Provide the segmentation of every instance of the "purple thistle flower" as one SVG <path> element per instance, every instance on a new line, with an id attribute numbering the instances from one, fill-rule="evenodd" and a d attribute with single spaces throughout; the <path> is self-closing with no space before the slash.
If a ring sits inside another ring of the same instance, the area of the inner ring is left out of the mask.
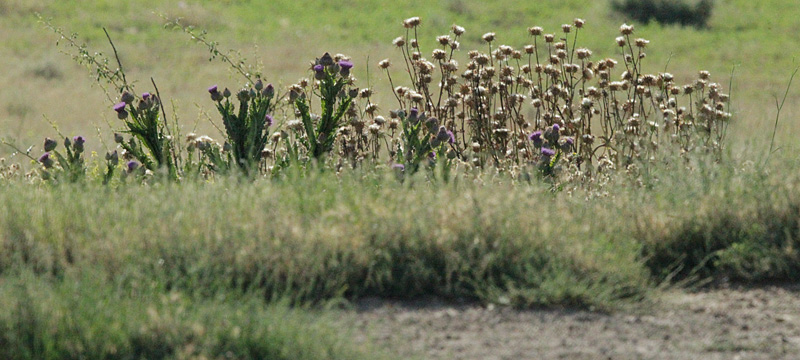
<path id="1" fill-rule="evenodd" d="M 403 171 L 405 170 L 405 166 L 402 164 L 393 164 L 391 167 L 393 170 L 402 172 Z"/>
<path id="2" fill-rule="evenodd" d="M 136 161 L 134 160 L 130 160 L 132 161 L 127 162 L 126 167 L 129 173 L 134 171 L 138 168 L 140 164 Z"/>
<path id="3" fill-rule="evenodd" d="M 349 71 L 354 66 L 352 62 L 344 60 L 343 60 L 338 63 L 342 70 L 347 70 Z"/>
<path id="4" fill-rule="evenodd" d="M 78 153 L 83 152 L 84 148 L 85 139 L 81 136 L 74 136 L 73 139 L 72 143 L 73 149 L 75 149 Z"/>
<path id="5" fill-rule="evenodd" d="M 447 133 L 449 137 L 448 142 L 450 144 L 454 144 L 456 139 L 455 140 L 455 136 L 453 132 L 449 130 L 447 130 Z"/>
<path id="6" fill-rule="evenodd" d="M 351 62 L 345 60 L 341 60 L 338 64 L 341 69 L 340 74 L 345 77 L 349 76 L 351 68 L 354 66 Z"/>
<path id="7" fill-rule="evenodd" d="M 529 135 L 529 139 L 532 141 L 536 142 L 537 140 L 541 141 L 542 133 L 541 131 L 535 131 Z"/>
<path id="8" fill-rule="evenodd" d="M 431 160 L 436 160 L 437 155 L 435 151 L 431 151 L 428 155 L 428 158 Z"/>
<path id="9" fill-rule="evenodd" d="M 54 162 L 50 157 L 50 152 L 46 152 L 38 158 L 38 161 L 46 168 L 51 168 L 54 163 Z"/>
<path id="10" fill-rule="evenodd" d="M 529 139 L 533 142 L 534 146 L 534 147 L 538 148 L 542 146 L 543 142 L 542 136 L 542 132 L 540 131 L 535 131 L 529 135 Z"/>
<path id="11" fill-rule="evenodd" d="M 119 103 L 118 103 L 112 108 L 118 113 L 120 113 L 125 111 L 126 102 L 121 102 Z"/>
<path id="12" fill-rule="evenodd" d="M 555 151 L 549 148 L 543 147 L 541 150 L 543 156 L 548 158 L 553 156 L 557 153 Z"/>
<path id="13" fill-rule="evenodd" d="M 211 94 L 217 93 L 218 91 L 218 86 L 216 85 L 214 85 L 208 88 L 208 92 Z"/>
<path id="14" fill-rule="evenodd" d="M 318 64 L 313 66 L 313 69 L 315 72 L 314 76 L 316 80 L 323 80 L 325 77 L 324 67 L 322 65 Z"/>
<path id="15" fill-rule="evenodd" d="M 151 97 L 151 94 L 148 92 L 146 92 L 142 94 L 142 99 L 146 101 L 147 100 Z"/>
<path id="16" fill-rule="evenodd" d="M 54 150 L 57 146 L 57 142 L 54 140 L 49 138 L 45 138 L 44 145 L 44 150 L 47 152 Z"/>
<path id="17" fill-rule="evenodd" d="M 267 127 L 272 126 L 274 122 L 274 120 L 272 116 L 268 114 L 265 117 L 265 123 Z"/>
<path id="18" fill-rule="evenodd" d="M 558 132 L 560 130 L 560 126 L 557 124 L 553 124 L 553 128 L 552 126 L 554 132 Z"/>

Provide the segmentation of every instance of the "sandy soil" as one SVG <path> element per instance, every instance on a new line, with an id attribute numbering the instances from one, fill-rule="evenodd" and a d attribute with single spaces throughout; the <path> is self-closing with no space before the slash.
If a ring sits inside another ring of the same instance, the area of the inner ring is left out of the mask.
<path id="1" fill-rule="evenodd" d="M 402 358 L 441 359 L 800 359 L 800 284 L 789 286 L 769 286 L 754 288 L 726 288 L 694 292 L 668 291 L 653 304 L 636 306 L 609 314 L 562 310 L 538 310 L 524 311 L 471 304 L 453 304 L 435 300 L 404 302 L 369 299 L 362 301 L 353 309 L 343 313 L 344 325 L 352 330 L 357 341 L 371 341 Z"/>

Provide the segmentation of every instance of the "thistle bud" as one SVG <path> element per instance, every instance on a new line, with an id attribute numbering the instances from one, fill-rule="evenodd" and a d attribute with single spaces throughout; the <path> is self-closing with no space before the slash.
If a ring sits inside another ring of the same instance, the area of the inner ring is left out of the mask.
<path id="1" fill-rule="evenodd" d="M 44 148 L 45 152 L 49 152 L 53 150 L 57 147 L 57 142 L 54 140 L 49 138 L 45 138 L 44 144 Z"/>
<path id="2" fill-rule="evenodd" d="M 74 137 L 73 138 L 73 148 L 76 152 L 80 153 L 84 151 L 84 147 L 85 139 L 81 136 L 76 136 Z"/>

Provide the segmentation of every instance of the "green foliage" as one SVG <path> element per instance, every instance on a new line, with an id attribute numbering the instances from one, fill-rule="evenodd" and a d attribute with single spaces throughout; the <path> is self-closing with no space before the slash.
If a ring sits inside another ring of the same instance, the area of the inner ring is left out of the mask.
<path id="1" fill-rule="evenodd" d="M 173 291 L 142 291 L 132 294 L 116 291 L 114 287 L 87 276 L 62 283 L 45 280 L 23 272 L 19 276 L 7 277 L 0 284 L 0 301 L 4 305 L 0 310 L 0 357 L 10 360 L 83 359 L 172 359 L 195 358 L 278 359 L 365 359 L 381 358 L 380 354 L 345 345 L 344 334 L 334 328 L 329 318 L 318 314 L 289 309 L 283 304 L 267 305 L 253 296 L 200 298 Z"/>
<path id="2" fill-rule="evenodd" d="M 229 169 L 236 167 L 246 174 L 257 173 L 258 166 L 262 159 L 262 152 L 265 148 L 269 139 L 269 128 L 274 121 L 271 115 L 275 108 L 274 91 L 272 84 L 264 85 L 260 79 L 249 89 L 242 89 L 236 95 L 239 102 L 239 112 L 235 112 L 235 107 L 230 100 L 231 92 L 227 89 L 220 93 L 215 86 L 209 90 L 218 110 L 222 117 L 225 130 L 227 152 L 225 160 L 221 154 L 218 147 L 210 146 L 199 146 L 200 150 L 210 159 L 212 170 L 224 173 Z"/>
<path id="3" fill-rule="evenodd" d="M 290 98 L 301 118 L 304 135 L 300 140 L 308 153 L 316 159 L 320 159 L 324 155 L 328 154 L 333 148 L 337 130 L 342 123 L 343 118 L 357 94 L 357 89 L 345 88 L 353 84 L 349 76 L 353 64 L 343 59 L 335 59 L 326 52 L 322 57 L 316 60 L 313 68 L 315 79 L 319 81 L 318 93 L 312 92 L 315 96 L 319 97 L 321 115 L 316 115 L 311 112 L 310 96 L 300 87 L 295 87 L 290 90 Z"/>
<path id="4" fill-rule="evenodd" d="M 663 24 L 679 24 L 685 26 L 694 26 L 699 28 L 706 27 L 709 19 L 713 10 L 714 0 L 698 0 L 693 2 L 685 0 L 612 0 L 611 4 L 614 10 L 632 18 L 634 20 L 645 23 L 653 20 Z"/>

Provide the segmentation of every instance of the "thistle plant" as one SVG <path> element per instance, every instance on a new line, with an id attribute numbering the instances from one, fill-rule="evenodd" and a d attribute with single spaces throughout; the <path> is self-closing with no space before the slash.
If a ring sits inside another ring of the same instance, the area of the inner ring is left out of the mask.
<path id="1" fill-rule="evenodd" d="M 258 79 L 252 87 L 243 89 L 236 93 L 236 97 L 239 103 L 238 111 L 230 99 L 232 94 L 227 88 L 220 92 L 216 85 L 209 88 L 208 91 L 222 117 L 226 138 L 226 147 L 231 148 L 224 157 L 220 152 L 218 147 L 202 145 L 198 147 L 210 160 L 217 169 L 228 169 L 236 167 L 247 174 L 257 171 L 264 150 L 269 140 L 269 128 L 273 125 L 274 120 L 271 114 L 275 108 L 275 91 L 272 84 L 263 85 L 262 79 Z"/>
<path id="2" fill-rule="evenodd" d="M 438 36 L 429 62 L 424 56 L 416 30 L 421 21 L 417 16 L 404 20 L 405 34 L 392 42 L 400 50 L 411 87 L 397 86 L 389 71 L 391 63 L 388 58 L 378 64 L 386 73 L 394 94 L 401 108 L 415 107 L 436 117 L 455 137 L 452 152 L 457 158 L 474 166 L 507 169 L 522 165 L 538 166 L 545 174 L 552 175 L 559 161 L 589 176 L 600 163 L 616 163 L 623 169 L 630 165 L 658 161 L 660 153 L 678 156 L 694 152 L 711 152 L 719 158 L 731 114 L 726 112 L 728 99 L 721 86 L 710 81 L 710 75 L 703 71 L 693 84 L 677 85 L 674 76 L 666 72 L 651 74 L 643 69 L 649 40 L 633 37 L 634 26 L 625 24 L 620 27 L 620 36 L 616 40 L 621 61 L 610 58 L 594 59 L 592 50 L 578 46 L 579 35 L 586 23 L 582 18 L 561 26 L 559 34 L 547 33 L 539 26 L 527 28 L 532 42 L 519 49 L 498 43 L 499 36 L 491 32 L 482 35 L 486 50 L 470 50 L 466 65 L 461 67 L 454 57 L 460 46 L 457 39 L 467 30 L 454 24 L 450 34 Z M 536 132 L 551 132 L 557 124 L 560 137 L 546 146 L 534 147 L 529 138 Z M 543 158 L 550 160 L 545 167 Z"/>
<path id="3" fill-rule="evenodd" d="M 64 155 L 57 150 L 58 145 L 58 141 L 45 137 L 43 148 L 45 152 L 36 160 L 42 165 L 41 173 L 42 179 L 56 181 L 77 182 L 81 180 L 85 177 L 86 171 L 84 156 L 85 146 L 85 138 L 82 136 L 76 136 L 71 139 L 66 137 L 63 144 L 65 149 Z"/>
<path id="4" fill-rule="evenodd" d="M 115 141 L 124 149 L 126 154 L 140 162 L 146 169 L 154 172 L 160 169 L 166 169 L 171 179 L 178 179 L 178 163 L 176 151 L 162 116 L 164 110 L 160 108 L 160 99 L 154 94 L 144 92 L 138 100 L 133 94 L 124 91 L 120 98 L 121 102 L 117 103 L 113 108 L 119 119 L 123 121 L 126 128 L 125 132 L 133 136 L 126 141 L 120 134 L 115 134 Z"/>
<path id="5" fill-rule="evenodd" d="M 308 154 L 318 160 L 333 150 L 337 130 L 342 125 L 342 121 L 351 104 L 358 93 L 357 89 L 351 88 L 352 82 L 350 72 L 354 65 L 348 59 L 341 57 L 334 59 L 329 53 L 325 53 L 321 58 L 315 60 L 312 66 L 314 78 L 317 82 L 313 84 L 311 91 L 307 91 L 309 83 L 295 85 L 290 89 L 289 98 L 300 118 L 302 135 L 299 139 Z M 312 113 L 311 96 L 320 98 L 320 115 Z"/>

